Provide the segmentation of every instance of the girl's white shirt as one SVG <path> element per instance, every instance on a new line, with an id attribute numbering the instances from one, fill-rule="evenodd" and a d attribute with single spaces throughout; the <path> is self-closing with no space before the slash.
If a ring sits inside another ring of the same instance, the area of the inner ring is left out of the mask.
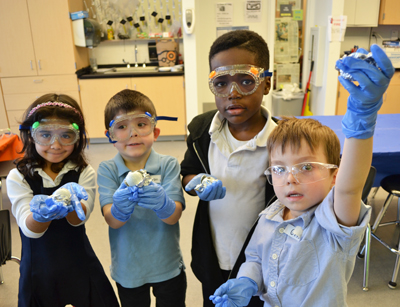
<path id="1" fill-rule="evenodd" d="M 24 235 L 30 238 L 40 238 L 46 232 L 40 233 L 35 233 L 28 229 L 26 225 L 26 220 L 30 213 L 31 213 L 29 204 L 33 197 L 33 192 L 30 186 L 24 178 L 24 176 L 15 168 L 8 174 L 6 183 L 7 187 L 7 193 L 12 205 L 12 213 L 16 219 L 17 223 Z M 88 200 L 82 200 L 86 207 L 86 219 L 78 225 L 71 225 L 73 226 L 77 226 L 81 225 L 87 221 L 93 209 L 95 200 L 96 187 L 95 170 L 89 165 L 81 172 L 79 179 L 78 184 L 85 188 L 85 189 L 88 194 Z M 67 162 L 57 176 L 54 181 L 40 168 L 35 169 L 43 179 L 43 186 L 46 188 L 51 188 L 60 185 L 62 179 L 65 174 L 71 170 L 77 169 L 77 165 L 71 162 Z"/>

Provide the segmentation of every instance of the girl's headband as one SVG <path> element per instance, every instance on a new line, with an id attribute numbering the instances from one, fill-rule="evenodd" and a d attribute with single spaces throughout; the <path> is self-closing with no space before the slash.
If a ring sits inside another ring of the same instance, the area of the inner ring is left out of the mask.
<path id="1" fill-rule="evenodd" d="M 28 115 L 28 117 L 29 117 L 40 108 L 42 107 L 49 106 L 57 106 L 66 108 L 71 109 L 80 116 L 81 120 L 83 120 L 81 113 L 78 110 L 71 106 L 67 104 L 59 102 L 53 102 L 49 101 L 49 102 L 42 103 L 38 105 L 32 109 L 31 110 Z"/>

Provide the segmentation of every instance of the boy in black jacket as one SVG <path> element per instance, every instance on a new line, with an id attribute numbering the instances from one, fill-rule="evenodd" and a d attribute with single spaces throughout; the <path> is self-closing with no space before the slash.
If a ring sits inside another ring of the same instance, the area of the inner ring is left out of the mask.
<path id="1" fill-rule="evenodd" d="M 192 270 L 202 284 L 204 306 L 213 306 L 208 297 L 213 294 L 219 285 L 227 280 L 232 271 L 247 236 L 258 216 L 270 199 L 274 197 L 273 189 L 268 183 L 260 165 L 266 165 L 268 158 L 265 144 L 269 134 L 276 126 L 269 111 L 262 105 L 263 97 L 269 93 L 271 86 L 269 68 L 269 53 L 267 44 L 257 33 L 247 30 L 239 30 L 226 33 L 217 39 L 211 47 L 209 55 L 210 72 L 209 81 L 210 90 L 214 93 L 218 111 L 212 111 L 196 116 L 188 126 L 190 134 L 187 140 L 188 147 L 181 165 L 182 185 L 190 195 L 198 195 L 200 199 L 194 223 L 192 246 Z M 207 187 L 199 189 L 203 176 L 211 177 L 214 181 Z M 257 297 L 250 302 L 249 306 L 262 306 L 262 302 Z"/>

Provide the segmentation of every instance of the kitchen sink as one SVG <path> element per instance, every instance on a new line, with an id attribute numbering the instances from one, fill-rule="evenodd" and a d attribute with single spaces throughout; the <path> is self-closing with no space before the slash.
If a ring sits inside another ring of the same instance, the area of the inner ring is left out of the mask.
<path id="1" fill-rule="evenodd" d="M 104 74 L 118 74 L 125 73 L 129 74 L 136 73 L 158 72 L 158 67 L 156 66 L 147 66 L 145 67 L 140 66 L 136 67 L 117 67 L 110 70 L 104 72 Z"/>

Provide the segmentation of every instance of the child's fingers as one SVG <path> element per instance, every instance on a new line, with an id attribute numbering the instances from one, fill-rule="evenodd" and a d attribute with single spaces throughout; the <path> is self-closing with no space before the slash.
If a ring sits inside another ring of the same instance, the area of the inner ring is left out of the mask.
<path id="1" fill-rule="evenodd" d="M 367 55 L 368 53 L 368 51 L 362 48 L 358 48 L 360 49 L 357 49 L 356 53 L 361 53 Z"/>
<path id="2" fill-rule="evenodd" d="M 83 221 L 87 218 L 86 217 L 85 213 L 80 202 L 75 206 L 75 210 L 79 219 L 82 221 Z"/>
<path id="3" fill-rule="evenodd" d="M 377 45 L 375 44 L 371 46 L 371 51 L 374 59 L 378 65 L 381 69 L 383 74 L 388 78 L 390 79 L 393 75 L 395 71 L 394 67 L 393 67 L 392 63 L 384 51 Z"/>
<path id="4" fill-rule="evenodd" d="M 343 86 L 351 95 L 358 94 L 359 90 L 358 86 L 356 85 L 351 81 L 342 77 L 343 76 L 339 76 L 338 79 L 339 81 Z"/>
<path id="5" fill-rule="evenodd" d="M 187 191 L 187 192 L 192 190 L 196 187 L 197 183 L 192 179 L 185 187 L 185 191 Z"/>

